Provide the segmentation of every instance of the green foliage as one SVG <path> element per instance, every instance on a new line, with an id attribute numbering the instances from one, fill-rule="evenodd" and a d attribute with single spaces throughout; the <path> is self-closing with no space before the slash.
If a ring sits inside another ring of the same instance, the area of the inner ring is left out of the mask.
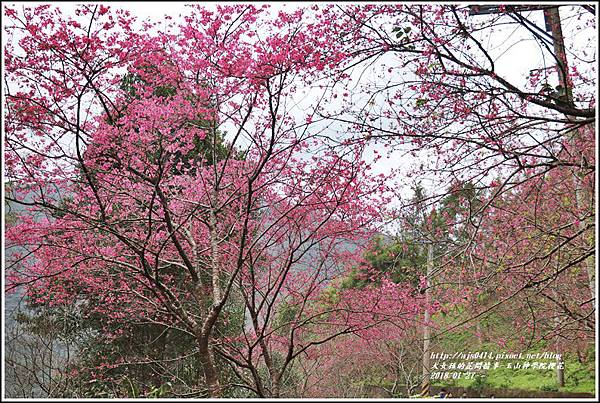
<path id="1" fill-rule="evenodd" d="M 14 211 L 13 211 L 11 203 L 5 198 L 4 205 L 4 220 L 6 227 L 14 225 L 18 223 L 18 214 Z M 5 193 L 6 197 L 15 197 L 10 193 L 14 192 L 15 185 L 14 182 L 5 182 L 4 186 L 5 188 Z"/>
<path id="2" fill-rule="evenodd" d="M 71 196 L 65 196 L 61 198 L 61 199 L 57 204 L 57 209 L 53 210 L 52 212 L 52 216 L 56 218 L 61 218 L 65 216 L 69 208 L 69 206 L 73 201 L 73 197 Z"/>
<path id="3" fill-rule="evenodd" d="M 199 116 L 198 119 L 192 120 L 187 123 L 188 126 L 200 129 L 205 134 L 202 136 L 194 136 L 193 141 L 194 147 L 184 155 L 178 151 L 173 156 L 175 164 L 181 163 L 181 169 L 176 169 L 176 173 L 188 172 L 194 174 L 195 170 L 192 166 L 201 161 L 203 164 L 210 165 L 227 158 L 238 159 L 243 159 L 243 154 L 234 149 L 230 149 L 229 145 L 225 142 L 224 133 L 222 133 L 214 127 L 214 122 L 203 116 Z M 140 97 L 137 93 L 136 87 L 147 84 L 147 82 L 142 79 L 139 74 L 128 73 L 123 76 L 121 83 L 121 89 L 133 99 L 139 99 Z M 171 85 L 166 84 L 157 86 L 153 89 L 153 96 L 161 98 L 170 98 L 177 94 L 177 88 Z M 155 73 L 155 66 L 146 66 L 142 68 L 147 72 Z M 196 103 L 200 101 L 190 96 L 191 103 Z"/>
<path id="4" fill-rule="evenodd" d="M 339 289 L 344 290 L 344 289 L 363 288 L 370 282 L 361 276 L 361 272 L 358 268 L 353 268 L 349 274 L 341 280 L 339 285 Z M 336 302 L 340 300 L 337 294 L 337 288 L 328 288 L 324 291 L 324 295 L 329 297 L 332 302 Z"/>
<path id="5" fill-rule="evenodd" d="M 472 388 L 479 391 L 485 386 L 487 385 L 487 376 L 478 376 L 473 379 L 473 381 L 470 388 Z"/>
<path id="6" fill-rule="evenodd" d="M 133 383 L 129 377 L 125 376 L 124 375 L 122 382 L 125 385 L 126 389 L 127 387 L 125 396 L 127 396 L 131 398 L 138 398 L 140 395 L 140 391 L 139 387 L 137 383 Z"/>
<path id="7" fill-rule="evenodd" d="M 412 28 L 408 26 L 403 28 L 399 27 L 394 27 L 392 30 L 392 32 L 396 33 L 396 38 L 400 38 L 406 34 L 410 33 L 411 29 Z"/>
<path id="8" fill-rule="evenodd" d="M 167 382 L 157 387 L 153 387 L 150 391 L 147 396 L 151 398 L 160 398 L 170 396 L 167 394 L 171 391 L 172 387 L 172 386 L 171 382 Z"/>
<path id="9" fill-rule="evenodd" d="M 423 272 L 426 264 L 427 258 L 422 246 L 407 240 L 402 241 L 398 240 L 394 240 L 388 243 L 384 243 L 383 237 L 377 236 L 373 241 L 373 245 L 371 249 L 365 253 L 364 257 L 372 268 L 379 274 L 387 274 L 396 283 L 411 283 L 414 287 L 418 285 L 420 276 Z M 362 286 L 360 279 L 357 283 Z"/>
<path id="10" fill-rule="evenodd" d="M 202 160 L 207 165 L 212 165 L 216 162 L 224 160 L 229 156 L 229 148 L 224 139 L 224 137 L 220 132 L 209 127 L 208 122 L 200 120 L 191 121 L 188 125 L 197 127 L 204 128 L 205 137 L 201 138 L 197 136 L 193 139 L 194 146 L 187 154 L 183 155 L 179 152 L 174 155 L 175 162 L 181 161 L 184 170 L 189 170 L 193 162 Z M 239 158 L 234 154 L 230 158 Z"/>
<path id="11" fill-rule="evenodd" d="M 518 369 L 510 369 L 502 367 L 488 370 L 484 376 L 471 379 L 445 380 L 434 381 L 434 384 L 441 386 L 455 386 L 478 390 L 485 387 L 500 389 L 517 389 L 535 391 L 550 391 L 594 393 L 595 387 L 594 363 L 582 364 L 571 358 L 565 357 L 565 385 L 562 389 L 557 386 L 556 374 L 556 370 Z M 541 351 L 536 349 L 527 351 L 526 353 L 533 353 Z M 482 349 L 490 350 L 490 348 L 486 347 Z"/>
<path id="12" fill-rule="evenodd" d="M 396 39 L 402 44 L 406 44 L 410 41 L 410 37 L 407 35 L 411 32 L 412 28 L 409 26 L 405 27 L 395 27 L 392 29 L 392 33 L 395 33 Z M 414 45 L 410 44 L 407 47 L 411 49 L 415 49 Z"/>
<path id="13" fill-rule="evenodd" d="M 17 214 L 13 211 L 11 211 L 7 208 L 5 208 L 4 213 L 4 222 L 6 226 L 11 226 L 17 224 L 18 220 L 18 218 Z"/>
<path id="14" fill-rule="evenodd" d="M 49 340 L 54 338 L 62 340 L 75 340 L 82 336 L 83 327 L 76 308 L 74 305 L 58 305 L 53 307 L 49 307 L 44 305 L 28 304 L 29 309 L 16 311 L 14 315 L 15 321 L 24 327 L 29 332 L 36 335 L 45 337 Z"/>
<path id="15" fill-rule="evenodd" d="M 416 101 L 415 106 L 417 107 L 421 107 L 425 105 L 426 105 L 429 100 L 424 98 L 418 98 Z"/>
<path id="16" fill-rule="evenodd" d="M 120 89 L 130 96 L 132 98 L 137 98 L 141 97 L 137 94 L 135 87 L 143 82 L 141 78 L 138 74 L 128 73 L 122 77 L 120 85 Z"/>
<path id="17" fill-rule="evenodd" d="M 119 336 L 108 342 L 104 336 L 108 330 L 113 331 L 117 330 L 99 316 L 83 314 L 84 305 L 79 304 L 48 306 L 36 306 L 30 303 L 27 311 L 18 312 L 15 316 L 16 322 L 25 327 L 28 333 L 53 342 L 69 343 L 76 355 L 76 360 L 72 361 L 67 371 L 76 370 L 69 380 L 70 388 L 64 393 L 71 397 L 165 397 L 176 387 L 186 389 L 188 385 L 197 385 L 201 372 L 199 361 L 195 355 L 186 355 L 189 351 L 189 346 L 195 345 L 195 340 L 189 334 L 166 328 L 159 324 L 148 323 L 130 326 Z M 233 334 L 241 330 L 242 315 L 235 310 L 226 306 L 229 322 L 220 325 L 217 330 L 223 334 Z M 177 383 L 171 383 L 172 374 L 177 374 Z M 105 365 L 119 364 L 113 368 Z M 220 363 L 224 368 L 227 364 Z"/>
<path id="18" fill-rule="evenodd" d="M 140 85 L 147 84 L 147 82 L 141 78 L 140 74 L 126 73 L 121 80 L 120 89 L 124 91 L 129 97 L 138 99 L 141 98 L 136 89 Z M 165 98 L 171 97 L 175 95 L 177 91 L 173 85 L 166 84 L 164 85 L 156 86 L 153 91 L 153 96 Z M 157 73 L 155 66 L 148 65 L 141 68 L 146 71 L 145 72 L 153 75 Z"/>
<path id="19" fill-rule="evenodd" d="M 281 336 L 285 336 L 289 331 L 291 326 L 290 322 L 294 320 L 298 314 L 300 307 L 289 303 L 285 301 L 278 305 L 276 313 L 273 322 L 273 328 L 276 329 L 275 333 Z M 335 290 L 332 287 L 331 290 Z"/>

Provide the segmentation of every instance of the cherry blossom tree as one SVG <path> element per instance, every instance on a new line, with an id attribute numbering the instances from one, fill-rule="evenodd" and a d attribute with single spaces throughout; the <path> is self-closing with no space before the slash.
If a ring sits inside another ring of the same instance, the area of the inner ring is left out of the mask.
<path id="1" fill-rule="evenodd" d="M 448 236 L 435 235 L 437 241 L 446 243 L 446 250 L 437 263 L 439 283 L 469 284 L 480 289 L 482 279 L 495 278 L 485 284 L 491 288 L 499 286 L 498 272 L 510 280 L 507 298 L 525 302 L 534 294 L 554 298 L 539 305 L 535 316 L 548 314 L 548 303 L 584 328 L 593 327 L 595 288 L 594 258 L 595 96 L 596 75 L 594 45 L 596 23 L 594 10 L 587 6 L 560 7 L 552 6 L 523 10 L 512 6 L 500 7 L 495 15 L 472 15 L 470 7 L 453 5 L 333 5 L 320 11 L 321 18 L 333 21 L 331 31 L 350 56 L 339 69 L 358 77 L 348 86 L 363 88 L 347 104 L 322 116 L 353 125 L 348 137 L 354 141 L 380 144 L 416 161 L 413 175 L 420 179 L 426 171 L 439 189 L 424 201 L 438 211 L 446 198 L 461 192 L 461 187 L 447 185 L 469 183 L 478 196 L 460 200 L 456 214 L 446 215 L 444 228 L 452 228 Z M 516 78 L 505 65 L 518 46 L 526 41 L 538 44 L 540 65 L 532 65 L 527 77 Z M 586 290 L 575 298 L 581 307 L 574 310 L 549 293 L 548 289 L 567 290 L 576 284 Z M 571 24 L 572 31 L 562 37 L 560 15 Z M 535 239 L 535 248 L 516 246 L 523 239 Z M 538 24 L 543 14 L 555 39 Z M 509 251 L 512 262 L 506 266 L 500 255 Z M 515 34 L 502 44 L 508 29 Z M 504 299 L 495 307 L 511 305 Z M 458 277 L 456 267 L 465 268 Z M 576 334 L 561 325 L 565 333 Z M 514 231 L 522 231 L 516 239 Z"/>
<path id="2" fill-rule="evenodd" d="M 63 16 L 58 8 L 43 6 L 18 11 L 7 7 L 11 40 L 7 53 L 7 97 L 6 174 L 15 186 L 8 200 L 27 206 L 29 213 L 7 231 L 7 241 L 27 251 L 14 253 L 7 287 L 25 286 L 31 303 L 54 306 L 76 303 L 87 314 L 101 317 L 105 341 L 109 343 L 141 324 L 155 324 L 193 340 L 185 354 L 197 356 L 202 373 L 190 392 L 222 397 L 224 388 L 215 359 L 225 359 L 240 379 L 240 385 L 260 396 L 280 396 L 280 380 L 291 361 L 311 347 L 366 326 L 349 318 L 353 312 L 346 307 L 320 309 L 318 299 L 323 286 L 345 271 L 347 261 L 360 253 L 360 242 L 351 252 L 348 245 L 372 235 L 386 202 L 382 194 L 384 178 L 370 175 L 359 144 L 337 149 L 302 116 L 295 116 L 288 105 L 298 85 L 319 77 L 325 65 L 337 63 L 338 53 L 322 54 L 322 44 L 302 30 L 302 10 L 270 17 L 262 8 L 239 5 L 218 7 L 216 13 L 197 6 L 181 25 L 172 24 L 166 32 L 153 33 L 154 25 L 145 22 L 142 31 L 134 29 L 135 20 L 125 12 L 101 6 L 82 6 L 74 16 Z M 284 336 L 276 337 L 273 319 L 282 303 L 297 307 Z M 228 322 L 228 308 L 241 301 L 245 317 L 232 337 L 218 330 Z M 314 327 L 326 313 L 338 321 L 301 344 L 296 341 L 303 329 Z M 95 372 L 97 377 L 134 362 L 123 356 L 116 362 L 104 362 Z M 226 151 L 217 159 L 217 140 L 226 133 Z M 275 364 L 274 350 L 283 348 L 284 358 Z M 209 152 L 198 152 L 202 141 Z M 267 367 L 266 379 L 259 366 Z"/>

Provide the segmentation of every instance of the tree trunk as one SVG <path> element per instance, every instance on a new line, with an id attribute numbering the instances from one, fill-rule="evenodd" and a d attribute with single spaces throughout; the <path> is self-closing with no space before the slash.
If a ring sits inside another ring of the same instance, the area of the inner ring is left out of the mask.
<path id="1" fill-rule="evenodd" d="M 431 365 L 430 358 L 430 340 L 431 336 L 430 325 L 430 318 L 429 309 L 431 301 L 431 293 L 430 289 L 431 283 L 431 276 L 433 269 L 433 245 L 430 240 L 428 247 L 427 272 L 425 298 L 426 300 L 425 305 L 423 329 L 423 340 L 422 373 L 422 391 L 421 396 L 429 396 L 430 390 Z"/>
<path id="2" fill-rule="evenodd" d="M 568 67 L 563 34 L 562 31 L 561 20 L 558 7 L 552 7 L 544 11 L 545 18 L 551 29 L 552 33 L 554 49 L 557 60 L 557 70 L 560 84 L 564 89 L 563 99 L 567 101 L 569 104 L 573 104 L 572 83 L 568 73 Z M 588 276 L 588 283 L 592 299 L 595 300 L 595 267 L 594 256 L 592 255 L 585 259 L 585 265 Z M 575 186 L 576 206 L 578 213 L 584 202 L 582 192 L 582 181 L 574 170 L 573 175 Z M 575 129 L 571 134 L 570 144 L 576 150 L 575 140 L 579 133 L 579 129 Z M 583 220 L 580 224 L 580 228 L 584 228 L 586 224 Z"/>
<path id="3" fill-rule="evenodd" d="M 561 388 L 565 386 L 564 377 L 564 366 L 565 364 L 563 359 L 562 358 L 562 354 L 559 359 L 557 356 L 557 363 L 556 361 L 557 367 L 557 373 L 556 371 L 557 379 L 557 385 L 560 389 Z"/>
<path id="4" fill-rule="evenodd" d="M 476 329 L 478 343 L 478 347 L 479 345 L 481 347 L 483 344 L 483 339 L 482 328 L 480 319 L 477 320 Z"/>
<path id="5" fill-rule="evenodd" d="M 279 379 L 277 376 L 276 379 L 273 380 L 272 385 L 272 398 L 279 398 L 280 396 L 280 390 Z"/>
<path id="6" fill-rule="evenodd" d="M 558 333 L 555 338 L 555 349 L 557 354 L 556 363 L 556 372 L 557 386 L 560 388 L 564 387 L 564 361 L 562 355 L 562 350 L 560 344 L 560 339 Z M 557 308 L 555 319 L 554 317 L 555 327 L 558 330 L 560 327 L 561 322 L 560 317 L 560 313 Z M 557 292 L 554 290 L 554 297 L 558 300 Z"/>
<path id="7" fill-rule="evenodd" d="M 215 365 L 214 360 L 209 347 L 209 337 L 205 336 L 200 336 L 197 341 L 199 350 L 199 355 L 201 366 L 203 371 L 204 379 L 208 392 L 208 396 L 213 398 L 222 396 L 222 392 L 220 382 L 219 383 L 218 371 Z"/>

